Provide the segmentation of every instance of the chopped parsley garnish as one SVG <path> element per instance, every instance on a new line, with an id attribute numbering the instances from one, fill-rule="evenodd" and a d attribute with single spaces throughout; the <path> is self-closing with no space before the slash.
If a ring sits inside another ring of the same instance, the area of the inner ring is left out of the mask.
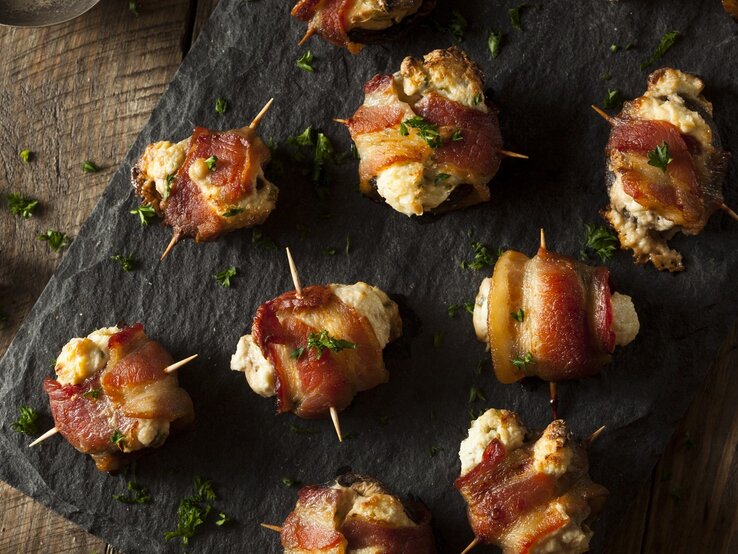
<path id="1" fill-rule="evenodd" d="M 47 242 L 51 250 L 55 252 L 69 245 L 69 239 L 66 234 L 66 233 L 54 230 L 48 230 L 44 233 L 38 234 L 36 238 L 41 241 Z"/>
<path id="2" fill-rule="evenodd" d="M 175 179 L 176 178 L 176 174 L 169 174 L 166 178 L 166 183 L 165 192 L 163 196 L 162 195 L 162 200 L 167 200 L 168 198 L 171 194 L 171 189 L 172 183 Z"/>
<path id="3" fill-rule="evenodd" d="M 122 270 L 126 272 L 129 272 L 134 269 L 135 265 L 135 261 L 132 255 L 124 256 L 126 255 L 117 255 L 111 256 L 111 260 L 119 264 Z"/>
<path id="4" fill-rule="evenodd" d="M 490 31 L 489 33 L 487 42 L 491 57 L 493 58 L 497 58 L 501 50 L 503 40 L 504 36 L 502 33 L 495 33 L 494 31 Z"/>
<path id="5" fill-rule="evenodd" d="M 643 62 L 640 67 L 642 71 L 653 64 L 666 54 L 666 53 L 676 42 L 680 35 L 679 31 L 670 31 L 663 35 L 658 46 L 649 59 Z"/>
<path id="6" fill-rule="evenodd" d="M 606 109 L 617 109 L 622 105 L 623 101 L 620 91 L 617 89 L 608 89 L 606 97 L 603 102 L 603 107 Z"/>
<path id="7" fill-rule="evenodd" d="M 522 356 L 517 357 L 510 360 L 511 362 L 517 369 L 522 370 L 527 366 L 535 363 L 534 359 L 531 352 L 528 352 Z"/>
<path id="8" fill-rule="evenodd" d="M 213 503 L 217 498 L 211 482 L 196 475 L 193 487 L 195 494 L 181 500 L 177 510 L 177 530 L 164 533 L 165 541 L 177 538 L 181 539 L 182 544 L 187 545 L 200 526 L 206 522 L 213 508 Z M 219 513 L 217 520 L 213 522 L 220 527 L 231 520 L 223 513 Z"/>
<path id="9" fill-rule="evenodd" d="M 136 16 L 139 16 L 137 0 L 129 0 L 128 5 L 129 11 Z"/>
<path id="10" fill-rule="evenodd" d="M 252 231 L 252 244 L 262 247 L 270 249 L 277 249 L 278 247 L 276 243 L 272 238 L 267 235 L 258 227 L 254 227 Z"/>
<path id="11" fill-rule="evenodd" d="M 655 149 L 648 152 L 648 164 L 660 169 L 665 173 L 667 170 L 667 165 L 673 161 L 673 159 L 670 154 L 668 143 L 665 141 L 660 145 L 655 148 Z"/>
<path id="12" fill-rule="evenodd" d="M 314 73 L 314 69 L 312 65 L 314 58 L 313 54 L 309 49 L 303 55 L 299 57 L 296 63 L 296 66 L 304 71 Z"/>
<path id="13" fill-rule="evenodd" d="M 222 115 L 223 114 L 227 111 L 228 105 L 227 101 L 219 97 L 218 97 L 215 102 L 215 112 Z"/>
<path id="14" fill-rule="evenodd" d="M 113 499 L 125 504 L 147 504 L 152 501 L 152 497 L 148 488 L 139 484 L 136 479 L 135 470 L 135 461 L 130 467 L 128 474 L 130 478 L 127 483 L 127 493 L 111 495 Z"/>
<path id="15" fill-rule="evenodd" d="M 425 119 L 419 116 L 415 116 L 400 123 L 400 135 L 405 136 L 409 135 L 408 127 L 416 129 L 421 138 L 432 148 L 437 148 L 441 146 L 442 140 L 439 131 L 438 126 L 426 121 Z"/>
<path id="16" fill-rule="evenodd" d="M 454 141 L 461 141 L 463 140 L 463 136 L 460 129 L 459 131 L 457 128 L 452 135 L 451 140 Z"/>
<path id="17" fill-rule="evenodd" d="M 33 435 L 37 434 L 37 428 L 36 423 L 40 415 L 35 410 L 28 406 L 22 406 L 18 408 L 19 416 L 17 420 L 11 424 L 11 428 L 16 432 L 28 435 Z"/>
<path id="18" fill-rule="evenodd" d="M 217 164 L 218 160 L 217 156 L 213 155 L 211 156 L 205 160 L 205 163 L 207 167 L 210 171 L 215 171 L 217 168 Z"/>
<path id="19" fill-rule="evenodd" d="M 116 445 L 119 449 L 123 450 L 125 446 L 126 442 L 126 437 L 123 433 L 116 429 L 113 433 L 111 437 L 111 442 Z"/>
<path id="20" fill-rule="evenodd" d="M 620 49 L 620 48 L 617 44 L 613 43 L 609 48 L 612 53 L 617 53 Z"/>
<path id="21" fill-rule="evenodd" d="M 327 349 L 333 352 L 339 352 L 345 349 L 356 349 L 357 347 L 356 343 L 341 339 L 337 339 L 329 335 L 328 331 L 324 329 L 319 333 L 311 333 L 308 337 L 307 349 L 311 348 L 317 352 L 317 359 L 321 359 L 325 349 Z"/>
<path id="22" fill-rule="evenodd" d="M 89 160 L 87 160 L 83 162 L 82 168 L 83 172 L 88 173 L 93 173 L 99 171 L 99 167 L 93 162 Z"/>
<path id="23" fill-rule="evenodd" d="M 448 307 L 448 316 L 452 318 L 455 318 L 458 314 L 458 313 L 460 306 L 457 304 L 450 304 Z"/>
<path id="24" fill-rule="evenodd" d="M 299 347 L 291 351 L 290 356 L 291 359 L 300 359 L 305 349 L 305 347 Z"/>
<path id="25" fill-rule="evenodd" d="M 296 483 L 296 481 L 290 478 L 285 476 L 286 477 L 282 477 L 281 481 L 284 486 L 289 488 L 294 486 Z"/>
<path id="26" fill-rule="evenodd" d="M 523 4 L 517 7 L 511 8 L 508 11 L 508 17 L 513 28 L 517 30 L 522 31 L 523 29 L 521 21 L 521 13 L 524 8 L 528 7 L 528 4 Z"/>
<path id="27" fill-rule="evenodd" d="M 443 342 L 443 332 L 439 331 L 434 333 L 433 340 L 433 345 L 436 349 L 440 348 Z"/>
<path id="28" fill-rule="evenodd" d="M 289 430 L 294 433 L 299 434 L 316 434 L 320 432 L 316 429 L 308 427 L 304 427 L 298 426 L 294 424 L 289 424 Z"/>
<path id="29" fill-rule="evenodd" d="M 83 393 L 83 397 L 94 400 L 98 399 L 102 391 L 101 387 L 96 389 L 91 389 Z"/>
<path id="30" fill-rule="evenodd" d="M 235 267 L 232 266 L 222 271 L 215 274 L 215 280 L 222 286 L 226 288 L 230 288 L 231 284 L 231 278 L 237 274 L 237 271 Z"/>
<path id="31" fill-rule="evenodd" d="M 323 251 L 325 255 L 330 256 L 335 256 L 337 253 L 337 249 L 334 247 L 326 247 Z"/>
<path id="32" fill-rule="evenodd" d="M 465 32 L 468 26 L 468 22 L 459 11 L 453 9 L 451 18 L 449 22 L 447 30 L 456 42 L 460 42 L 464 40 Z"/>
<path id="33" fill-rule="evenodd" d="M 314 146 L 313 131 L 312 126 L 308 126 L 302 133 L 293 137 L 290 137 L 287 139 L 288 143 L 298 146 Z"/>
<path id="34" fill-rule="evenodd" d="M 585 243 L 583 248 L 580 253 L 580 258 L 584 261 L 589 261 L 590 254 L 597 255 L 602 262 L 608 261 L 619 247 L 619 242 L 617 236 L 609 229 L 602 226 L 596 225 L 585 224 Z"/>
<path id="35" fill-rule="evenodd" d="M 482 93 L 478 93 L 478 94 L 474 96 L 473 101 L 474 105 L 478 105 L 482 103 L 484 100 L 484 94 Z"/>
<path id="36" fill-rule="evenodd" d="M 461 261 L 460 266 L 465 269 L 479 270 L 484 268 L 491 267 L 494 262 L 495 257 L 483 243 L 476 241 L 472 241 L 471 246 L 474 251 L 474 258 L 470 261 Z"/>
<path id="37" fill-rule="evenodd" d="M 440 452 L 444 450 L 443 447 L 442 447 L 434 445 L 430 447 L 429 448 L 429 454 L 432 458 L 433 457 L 437 456 Z"/>
<path id="38" fill-rule="evenodd" d="M 481 375 L 483 369 L 486 361 L 485 359 L 482 359 L 477 362 L 477 364 L 475 368 L 475 372 L 477 375 Z"/>
<path id="39" fill-rule="evenodd" d="M 486 401 L 486 398 L 482 390 L 476 386 L 472 386 L 470 389 L 469 398 L 468 403 L 472 403 L 476 401 Z"/>
<path id="40" fill-rule="evenodd" d="M 222 214 L 222 217 L 230 218 L 243 212 L 245 210 L 242 208 L 232 208 Z"/>
<path id="41" fill-rule="evenodd" d="M 39 202 L 38 200 L 24 197 L 17 193 L 11 193 L 6 196 L 9 209 L 11 213 L 24 219 L 28 219 L 32 217 L 34 209 L 38 206 Z"/>
<path id="42" fill-rule="evenodd" d="M 446 173 L 438 173 L 434 179 L 434 184 L 438 185 L 450 178 L 450 175 Z"/>
<path id="43" fill-rule="evenodd" d="M 465 302 L 464 302 L 463 306 L 466 312 L 473 315 L 474 311 L 474 307 L 475 305 L 473 301 L 467 301 Z"/>
<path id="44" fill-rule="evenodd" d="M 149 205 L 141 205 L 128 213 L 136 215 L 140 218 L 141 225 L 148 225 L 149 221 L 156 215 L 156 213 L 153 207 Z"/>
<path id="45" fill-rule="evenodd" d="M 520 308 L 514 312 L 511 312 L 511 318 L 518 322 L 523 322 L 524 320 L 525 314 L 524 309 Z"/>
<path id="46" fill-rule="evenodd" d="M 287 139 L 288 143 L 299 147 L 314 147 L 311 155 L 305 152 L 298 151 L 293 153 L 293 157 L 296 161 L 311 165 L 303 171 L 310 176 L 311 180 L 315 186 L 318 196 L 321 200 L 326 199 L 329 193 L 325 169 L 326 164 L 330 161 L 336 164 L 340 164 L 350 155 L 349 153 L 337 154 L 334 149 L 330 140 L 325 134 L 320 131 L 316 132 L 309 126 L 299 135 Z"/>
<path id="47" fill-rule="evenodd" d="M 217 526 L 222 526 L 227 524 L 231 522 L 233 520 L 224 513 L 220 512 L 218 516 L 218 518 L 215 522 L 216 527 Z"/>
<path id="48" fill-rule="evenodd" d="M 24 163 L 29 163 L 32 155 L 31 151 L 27 149 L 23 149 L 19 154 L 19 156 Z"/>

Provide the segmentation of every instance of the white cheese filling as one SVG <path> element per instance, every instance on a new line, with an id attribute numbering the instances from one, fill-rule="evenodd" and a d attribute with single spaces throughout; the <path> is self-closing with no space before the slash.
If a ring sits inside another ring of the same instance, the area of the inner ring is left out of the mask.
<path id="1" fill-rule="evenodd" d="M 189 137 L 175 144 L 168 141 L 161 141 L 153 144 L 146 150 L 146 173 L 155 183 L 156 190 L 163 199 L 167 198 L 169 193 L 167 185 L 167 177 L 176 173 L 184 161 L 189 143 Z"/>
<path id="2" fill-rule="evenodd" d="M 418 11 L 422 4 L 422 0 L 417 0 L 412 3 L 405 2 L 396 7 L 392 7 L 395 2 L 389 2 L 386 0 L 358 0 L 352 4 L 344 17 L 348 24 L 347 29 L 358 28 L 377 30 L 385 29 L 399 22 L 406 17 Z"/>
<path id="3" fill-rule="evenodd" d="M 537 472 L 542 473 L 558 478 L 566 473 L 573 459 L 573 451 L 568 445 L 569 440 L 567 436 L 565 427 L 558 421 L 549 425 L 542 435 L 536 442 L 533 449 L 533 464 Z"/>
<path id="4" fill-rule="evenodd" d="M 108 339 L 121 330 L 117 327 L 108 327 L 96 330 L 85 338 L 73 338 L 64 346 L 55 363 L 55 370 L 58 382 L 63 385 L 78 385 L 104 367 L 109 359 Z"/>
<path id="5" fill-rule="evenodd" d="M 675 226 L 674 222 L 664 217 L 657 215 L 640 204 L 624 191 L 622 177 L 619 173 L 615 173 L 615 178 L 610 189 L 610 197 L 611 205 L 618 213 L 623 214 L 626 212 L 636 220 L 638 225 L 647 229 L 652 229 L 661 232 L 669 230 Z"/>
<path id="6" fill-rule="evenodd" d="M 548 534 L 545 538 L 540 541 L 530 550 L 530 554 L 582 554 L 589 551 L 589 543 L 593 534 L 591 530 L 585 526 L 581 528 L 573 521 L 570 522 L 553 532 Z M 555 503 L 559 510 L 567 517 L 566 511 L 559 503 Z"/>
<path id="7" fill-rule="evenodd" d="M 369 321 L 379 344 L 380 348 L 384 348 L 392 335 L 392 321 L 399 317 L 397 305 L 380 289 L 362 282 L 358 282 L 352 285 L 333 284 L 329 285 L 333 293 L 345 304 L 355 309 Z M 255 343 L 251 334 L 240 337 L 236 351 L 231 360 L 231 369 L 245 374 L 248 383 L 254 392 L 265 397 L 275 396 L 276 392 L 276 370 L 269 360 L 265 358 L 260 348 Z"/>
<path id="8" fill-rule="evenodd" d="M 492 282 L 492 277 L 488 277 L 483 279 L 480 285 L 479 290 L 475 299 L 473 314 L 473 324 L 476 336 L 478 340 L 486 344 L 489 342 L 488 335 L 488 299 Z"/>
<path id="9" fill-rule="evenodd" d="M 424 164 L 420 162 L 410 162 L 391 165 L 378 173 L 376 177 L 377 191 L 387 203 L 397 211 L 408 216 L 421 215 L 426 211 L 434 209 L 447 200 L 453 189 L 461 183 L 458 177 L 448 174 L 427 176 L 424 168 Z"/>
<path id="10" fill-rule="evenodd" d="M 507 450 L 513 450 L 520 447 L 523 443 L 527 430 L 515 413 L 506 410 L 490 409 L 473 421 L 468 433 L 468 437 L 460 443 L 459 456 L 461 463 L 461 475 L 463 476 L 482 461 L 484 452 L 488 445 L 494 440 L 499 440 Z"/>

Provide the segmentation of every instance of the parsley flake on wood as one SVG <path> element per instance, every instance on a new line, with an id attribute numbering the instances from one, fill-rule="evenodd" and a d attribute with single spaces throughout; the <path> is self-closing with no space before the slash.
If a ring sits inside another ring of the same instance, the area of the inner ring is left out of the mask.
<path id="1" fill-rule="evenodd" d="M 438 126 L 431 123 L 419 116 L 415 116 L 400 123 L 400 134 L 406 136 L 409 134 L 408 127 L 416 129 L 421 138 L 428 144 L 428 146 L 435 149 L 441 146 L 442 142 Z"/>
<path id="2" fill-rule="evenodd" d="M 222 115 L 227 111 L 228 105 L 227 101 L 225 99 L 218 97 L 215 102 L 215 107 L 214 105 L 215 112 L 221 115 Z"/>
<path id="3" fill-rule="evenodd" d="M 9 193 L 6 197 L 9 209 L 11 213 L 24 219 L 29 219 L 33 216 L 33 212 L 40 202 L 35 199 L 23 197 L 21 194 L 15 193 Z"/>
<path id="4" fill-rule="evenodd" d="M 124 256 L 126 255 L 117 255 L 111 256 L 111 260 L 119 264 L 121 268 L 124 272 L 129 272 L 135 268 L 135 261 L 132 255 Z"/>
<path id="5" fill-rule="evenodd" d="M 210 171 L 215 171 L 217 168 L 217 164 L 218 160 L 217 156 L 213 155 L 211 156 L 205 160 L 205 163 L 207 167 Z"/>
<path id="6" fill-rule="evenodd" d="M 531 365 L 536 363 L 533 357 L 531 352 L 527 352 L 527 353 L 521 356 L 514 358 L 510 360 L 513 365 L 518 369 L 521 370 L 525 369 L 526 366 Z"/>
<path id="7" fill-rule="evenodd" d="M 670 31 L 663 35 L 658 46 L 649 59 L 645 60 L 640 67 L 642 71 L 653 64 L 666 54 L 666 53 L 676 42 L 680 35 L 679 31 Z"/>
<path id="8" fill-rule="evenodd" d="M 177 530 L 164 533 L 165 540 L 179 538 L 184 545 L 188 545 L 190 540 L 196 533 L 199 527 L 206 522 L 213 509 L 213 503 L 217 498 L 211 482 L 196 475 L 193 486 L 195 494 L 181 500 L 177 510 Z M 228 522 L 229 518 L 223 513 L 219 513 L 218 519 L 214 521 L 215 525 L 221 526 Z"/>
<path id="9" fill-rule="evenodd" d="M 36 238 L 41 241 L 47 242 L 51 250 L 55 252 L 69 245 L 69 239 L 66 234 L 66 233 L 54 230 L 48 230 L 44 233 L 38 234 Z"/>
<path id="10" fill-rule="evenodd" d="M 665 141 L 660 145 L 658 145 L 655 149 L 648 152 L 648 164 L 660 169 L 666 174 L 668 164 L 674 160 L 670 155 L 668 143 Z"/>
<path id="11" fill-rule="evenodd" d="M 490 30 L 487 41 L 488 46 L 490 54 L 493 59 L 498 57 L 500 53 L 504 36 L 503 33 L 495 33 L 494 31 Z"/>
<path id="12" fill-rule="evenodd" d="M 35 410 L 28 406 L 22 406 L 18 408 L 19 416 L 17 420 L 11 424 L 11 428 L 15 431 L 27 435 L 37 435 L 37 428 L 36 423 L 40 415 Z"/>
<path id="13" fill-rule="evenodd" d="M 608 89 L 606 97 L 603 102 L 603 107 L 606 109 L 617 109 L 623 104 L 623 100 L 620 91 L 617 89 Z"/>
<path id="14" fill-rule="evenodd" d="M 514 312 L 511 312 L 511 318 L 518 322 L 523 322 L 524 320 L 525 314 L 524 309 L 520 308 Z"/>
<path id="15" fill-rule="evenodd" d="M 508 17 L 513 28 L 520 31 L 523 31 L 521 20 L 521 13 L 523 9 L 529 6 L 526 4 L 521 4 L 520 6 L 508 9 Z"/>
<path id="16" fill-rule="evenodd" d="M 317 353 L 317 359 L 321 359 L 325 349 L 329 350 L 336 353 L 346 349 L 355 349 L 358 347 L 355 343 L 345 340 L 331 337 L 327 330 L 323 329 L 320 333 L 311 332 L 308 338 L 307 348 L 315 350 Z"/>
<path id="17" fill-rule="evenodd" d="M 93 173 L 99 171 L 99 167 L 93 162 L 89 160 L 85 160 L 83 163 L 82 168 L 83 172 L 88 173 Z"/>
<path id="18" fill-rule="evenodd" d="M 602 262 L 605 262 L 611 258 L 620 245 L 617 236 L 609 229 L 602 226 L 596 225 L 585 224 L 585 243 L 583 248 L 580 253 L 580 258 L 584 261 L 588 261 L 591 254 L 597 255 Z"/>
<path id="19" fill-rule="evenodd" d="M 148 225 L 149 221 L 154 217 L 156 213 L 153 207 L 148 205 L 141 205 L 128 213 L 136 215 L 140 218 L 141 225 Z"/>
<path id="20" fill-rule="evenodd" d="M 19 154 L 19 156 L 24 163 L 29 163 L 31 159 L 32 153 L 29 149 L 23 149 Z"/>
<path id="21" fill-rule="evenodd" d="M 309 49 L 303 55 L 299 57 L 296 63 L 296 66 L 304 71 L 313 73 L 314 71 L 312 64 L 314 60 L 314 55 Z"/>
<path id="22" fill-rule="evenodd" d="M 222 286 L 226 288 L 230 288 L 231 284 L 231 278 L 237 274 L 237 271 L 235 267 L 232 266 L 222 271 L 215 274 L 215 280 Z"/>

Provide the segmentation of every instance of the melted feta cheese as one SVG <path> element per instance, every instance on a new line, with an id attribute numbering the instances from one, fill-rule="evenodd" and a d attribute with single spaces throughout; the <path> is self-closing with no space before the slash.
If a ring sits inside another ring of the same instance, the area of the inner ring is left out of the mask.
<path id="1" fill-rule="evenodd" d="M 165 419 L 137 419 L 138 425 L 136 440 L 144 447 L 157 447 L 164 443 L 169 434 L 170 426 L 170 422 Z"/>
<path id="2" fill-rule="evenodd" d="M 530 550 L 530 554 L 582 554 L 589 551 L 589 545 L 593 532 L 586 526 L 579 527 L 573 520 L 562 527 L 548 534 L 542 539 Z M 554 505 L 568 518 L 565 509 L 558 504 Z"/>
<path id="3" fill-rule="evenodd" d="M 101 369 L 106 365 L 109 358 L 108 338 L 121 330 L 117 327 L 109 327 L 96 330 L 85 338 L 73 338 L 64 346 L 55 363 L 55 368 L 58 382 L 63 385 L 78 385 Z"/>
<path id="4" fill-rule="evenodd" d="M 263 355 L 260 348 L 254 343 L 252 335 L 243 335 L 238 342 L 236 353 L 232 356 L 230 366 L 232 370 L 237 371 L 244 372 L 248 383 L 252 390 L 263 397 L 270 397 L 276 395 L 276 372 L 274 367 Z"/>
<path id="5" fill-rule="evenodd" d="M 352 506 L 351 510 L 347 513 L 344 521 L 347 522 L 356 519 L 373 522 L 380 523 L 387 527 L 406 527 L 413 526 L 413 522 L 408 517 L 400 500 L 389 494 L 374 494 L 370 496 L 357 495 Z"/>
<path id="6" fill-rule="evenodd" d="M 610 196 L 611 206 L 621 214 L 626 212 L 634 218 L 641 227 L 658 231 L 666 231 L 671 229 L 675 226 L 674 222 L 664 217 L 657 215 L 640 204 L 624 191 L 622 177 L 619 173 L 615 173 L 615 178 L 610 189 Z"/>
<path id="7" fill-rule="evenodd" d="M 475 301 L 473 315 L 473 324 L 476 336 L 481 342 L 488 343 L 488 299 L 492 282 L 492 277 L 487 277 L 481 283 Z"/>
<path id="8" fill-rule="evenodd" d="M 707 123 L 700 114 L 687 107 L 683 98 L 677 94 L 668 94 L 667 99 L 644 96 L 634 102 L 636 117 L 640 119 L 667 121 L 679 129 L 682 134 L 693 136 L 702 144 L 708 145 L 712 143 L 712 131 Z"/>
<path id="9" fill-rule="evenodd" d="M 387 345 L 391 337 L 397 336 L 400 330 L 392 328 L 393 321 L 399 321 L 399 310 L 397 305 L 380 289 L 363 282 L 358 282 L 352 285 L 334 284 L 329 285 L 333 293 L 344 303 L 352 307 L 369 320 L 382 350 Z"/>
<path id="10" fill-rule="evenodd" d="M 509 451 L 520 447 L 523 443 L 527 430 L 515 413 L 506 410 L 490 409 L 473 421 L 468 433 L 468 437 L 460 443 L 459 457 L 461 462 L 461 475 L 463 476 L 481 462 L 486 448 L 494 440 L 499 440 Z"/>
<path id="11" fill-rule="evenodd" d="M 148 147 L 144 155 L 145 165 L 145 171 L 149 178 L 154 180 L 156 189 L 160 196 L 165 199 L 168 195 L 167 186 L 167 177 L 176 173 L 184 161 L 189 143 L 189 138 L 174 144 L 168 141 L 161 141 L 153 144 Z"/>
<path id="12" fill-rule="evenodd" d="M 420 162 L 410 162 L 391 165 L 378 173 L 376 177 L 377 192 L 397 211 L 409 216 L 420 215 L 441 205 L 460 182 L 457 176 L 450 175 L 436 183 L 436 176 L 428 176 L 425 171 L 424 164 Z"/>
<path id="13" fill-rule="evenodd" d="M 566 473 L 573 459 L 573 452 L 569 445 L 570 440 L 565 425 L 562 421 L 556 420 L 549 425 L 540 438 L 536 441 L 533 451 L 533 464 L 537 472 L 543 473 L 558 478 Z"/>
<path id="14" fill-rule="evenodd" d="M 611 297 L 612 315 L 613 319 L 612 324 L 612 330 L 615 334 L 616 340 L 616 345 L 624 346 L 633 341 L 639 332 L 640 326 L 638 316 L 630 296 L 614 292 Z"/>

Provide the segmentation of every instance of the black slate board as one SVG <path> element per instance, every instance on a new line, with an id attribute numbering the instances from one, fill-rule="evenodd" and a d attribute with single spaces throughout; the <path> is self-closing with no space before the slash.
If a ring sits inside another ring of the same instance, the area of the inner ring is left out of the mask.
<path id="1" fill-rule="evenodd" d="M 506 246 L 533 254 L 540 226 L 546 228 L 549 247 L 575 256 L 580 249 L 584 223 L 599 222 L 598 210 L 606 203 L 602 152 L 609 129 L 587 106 L 601 102 L 610 86 L 631 97 L 642 93 L 647 73 L 638 69 L 666 31 L 676 29 L 684 35 L 662 62 L 703 75 L 727 149 L 738 152 L 738 27 L 722 12 L 719 1 L 542 2 L 523 10 L 523 32 L 511 29 L 506 13 L 512 2 L 467 1 L 457 7 L 471 23 L 462 45 L 483 67 L 499 108 L 506 147 L 529 154 L 531 161 L 506 160 L 492 185 L 492 203 L 429 221 L 412 220 L 358 195 L 355 161 L 330 171 L 331 200 L 319 203 L 311 186 L 295 171 L 276 179 L 281 201 L 263 230 L 281 245 L 292 245 L 304 284 L 363 280 L 402 296 L 417 320 L 406 339 L 386 352 L 391 382 L 359 396 L 341 418 L 344 430 L 358 436 L 338 445 L 329 421 L 303 422 L 290 415 L 274 417 L 274 404 L 251 393 L 242 375 L 229 371 L 229 359 L 259 303 L 292 288 L 283 251 L 253 245 L 249 230 L 210 244 L 180 243 L 164 263 L 157 262 L 171 232 L 158 224 L 143 228 L 129 211 L 137 205 L 128 181 L 131 163 L 151 140 L 185 138 L 196 124 L 226 129 L 247 123 L 271 95 L 277 101 L 261 127 L 263 136 L 281 141 L 311 125 L 323 128 L 341 149 L 349 148 L 347 133 L 331 119 L 350 115 L 362 100 L 362 84 L 377 72 L 394 72 L 404 57 L 451 45 L 451 38 L 428 25 L 393 44 L 370 47 L 356 57 L 313 38 L 316 74 L 295 68 L 303 25 L 289 18 L 286 2 L 223 0 L 10 348 L 0 367 L 0 478 L 128 552 L 180 551 L 161 536 L 175 526 L 178 499 L 189 493 L 194 474 L 211 477 L 222 498 L 217 506 L 239 521 L 223 529 L 208 524 L 189 549 L 198 552 L 279 552 L 277 536 L 258 527 L 259 521 L 279 524 L 294 505 L 296 490 L 281 485 L 283 475 L 305 483 L 327 481 L 342 465 L 372 474 L 398 490 L 419 495 L 431 508 L 442 552 L 458 552 L 471 538 L 462 501 L 451 485 L 458 472 L 457 449 L 468 428 L 470 407 L 502 407 L 518 411 L 530 427 L 543 427 L 549 419 L 546 384 L 534 381 L 508 386 L 496 383 L 487 363 L 481 376 L 474 369 L 486 356 L 465 312 L 450 320 L 446 305 L 473 299 L 484 272 L 460 269 L 459 260 L 471 257 L 467 233 L 493 247 Z M 616 532 L 625 509 L 671 435 L 737 314 L 738 225 L 718 214 L 699 237 L 673 241 L 684 254 L 688 271 L 676 276 L 633 265 L 628 253 L 618 253 L 609 265 L 618 289 L 634 297 L 643 327 L 636 342 L 621 351 L 601 376 L 560 386 L 562 413 L 580 437 L 605 424 L 608 430 L 591 450 L 592 476 L 611 490 L 611 500 L 597 524 L 593 551 L 601 551 Z M 30 451 L 27 438 L 9 430 L 19 404 L 29 404 L 46 414 L 40 425 L 52 425 L 41 384 L 61 346 L 70 338 L 119 321 L 144 321 L 148 334 L 165 344 L 177 359 L 196 351 L 201 357 L 180 372 L 181 381 L 194 398 L 197 425 L 138 462 L 138 478 L 155 495 L 153 505 L 128 507 L 110 499 L 124 489 L 125 479 L 97 473 L 92 462 L 57 437 Z M 501 56 L 492 61 L 485 46 L 488 28 L 507 33 Z M 142 263 L 137 271 L 125 274 L 108 257 L 133 252 Z M 232 264 L 239 269 L 232 289 L 219 288 L 212 275 Z M 468 404 L 470 386 L 480 386 L 488 401 Z M 230 108 L 224 117 L 213 113 L 217 96 L 227 98 Z M 612 54 L 608 46 L 633 42 L 637 47 Z M 435 11 L 438 21 L 448 20 L 450 1 Z M 738 205 L 735 186 L 728 186 L 726 202 Z M 318 430 L 316 434 L 294 433 L 292 424 Z M 350 254 L 341 253 L 346 235 L 352 236 Z M 433 335 L 442 331 L 443 343 L 434 349 Z M 738 182 L 735 163 L 726 182 Z M 325 256 L 325 247 L 337 247 L 336 256 Z"/>

